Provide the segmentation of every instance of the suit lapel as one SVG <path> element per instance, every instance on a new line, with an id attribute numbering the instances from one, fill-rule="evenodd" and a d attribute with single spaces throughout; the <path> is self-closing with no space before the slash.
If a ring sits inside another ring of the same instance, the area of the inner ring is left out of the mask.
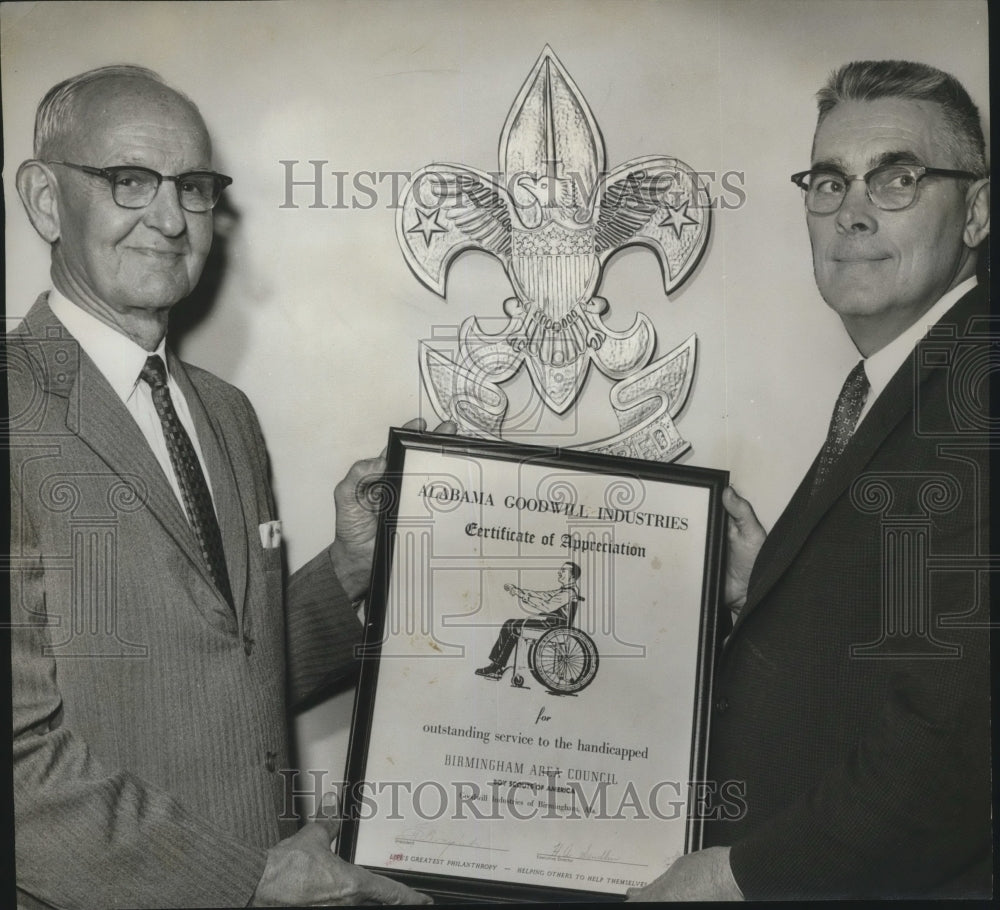
<path id="1" fill-rule="evenodd" d="M 757 558 L 749 587 L 746 607 L 740 613 L 738 625 L 748 616 L 795 559 L 809 535 L 835 502 L 848 491 L 853 482 L 864 470 L 886 438 L 912 408 L 912 357 L 900 369 L 856 431 L 822 487 L 813 494 L 812 486 L 818 463 L 818 455 L 766 540 Z"/>
<path id="2" fill-rule="evenodd" d="M 247 568 L 248 562 L 246 526 L 243 515 L 241 495 L 225 440 L 222 421 L 225 416 L 216 409 L 209 411 L 181 361 L 168 350 L 168 358 L 171 374 L 182 390 L 194 423 L 211 482 L 216 511 L 224 544 L 225 556 L 236 609 L 241 621 L 247 584 Z"/>
<path id="3" fill-rule="evenodd" d="M 221 594 L 216 589 L 187 518 L 163 470 L 131 414 L 96 366 L 52 313 L 43 294 L 25 318 L 25 326 L 30 337 L 51 341 L 56 338 L 73 341 L 59 349 L 64 355 L 55 372 L 47 360 L 42 365 L 41 382 L 46 393 L 66 399 L 66 427 L 117 475 L 137 478 L 142 485 L 147 509 L 192 564 L 215 594 L 228 623 L 232 623 L 232 613 Z"/>
<path id="4" fill-rule="evenodd" d="M 912 414 L 916 389 L 931 376 L 932 371 L 921 366 L 922 341 L 899 369 L 864 419 L 834 466 L 826 483 L 813 496 L 811 491 L 813 477 L 817 467 L 817 457 L 766 540 L 757 558 L 749 584 L 747 601 L 734 626 L 734 632 L 756 607 L 797 556 L 809 535 L 828 511 L 863 472 L 885 440 L 901 421 Z M 961 299 L 940 322 L 957 324 L 961 333 L 967 320 L 981 300 L 981 292 L 977 289 Z"/>

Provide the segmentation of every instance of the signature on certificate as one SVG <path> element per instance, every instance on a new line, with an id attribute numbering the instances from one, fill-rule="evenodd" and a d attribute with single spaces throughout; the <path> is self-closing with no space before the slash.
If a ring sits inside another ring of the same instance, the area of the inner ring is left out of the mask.
<path id="1" fill-rule="evenodd" d="M 537 854 L 537 858 L 568 862 L 577 861 L 602 862 L 629 865 L 646 865 L 638 863 L 630 863 L 625 861 L 611 849 L 595 849 L 590 842 L 585 846 L 573 843 L 560 841 L 555 844 L 550 852 Z"/>
<path id="2" fill-rule="evenodd" d="M 506 849 L 485 844 L 477 837 L 465 839 L 455 839 L 452 835 L 443 833 L 440 829 L 433 825 L 427 824 L 420 824 L 405 828 L 395 838 L 396 843 L 411 845 L 421 844 L 440 848 L 436 855 L 443 856 L 450 848 L 457 848 L 498 852 L 507 852 Z"/>

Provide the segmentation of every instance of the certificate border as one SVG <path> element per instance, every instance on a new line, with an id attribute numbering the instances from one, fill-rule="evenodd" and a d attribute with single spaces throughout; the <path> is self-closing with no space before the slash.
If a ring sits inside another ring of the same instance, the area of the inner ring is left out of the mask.
<path id="1" fill-rule="evenodd" d="M 728 471 L 604 455 L 568 449 L 492 441 L 390 428 L 387 450 L 387 470 L 379 486 L 381 507 L 365 625 L 360 674 L 354 702 L 342 811 L 344 816 L 338 846 L 339 856 L 353 863 L 359 831 L 357 784 L 364 782 L 380 668 L 380 654 L 393 553 L 394 533 L 407 451 L 415 450 L 566 468 L 707 488 L 709 500 L 693 719 L 690 781 L 705 780 L 712 680 L 716 650 L 723 567 L 724 515 L 721 496 L 729 481 Z M 386 875 L 437 898 L 479 901 L 545 901 L 582 900 L 612 902 L 624 899 L 620 895 L 542 885 L 487 880 L 366 864 L 364 868 Z M 700 848 L 705 820 L 689 816 L 685 834 L 685 853 Z"/>

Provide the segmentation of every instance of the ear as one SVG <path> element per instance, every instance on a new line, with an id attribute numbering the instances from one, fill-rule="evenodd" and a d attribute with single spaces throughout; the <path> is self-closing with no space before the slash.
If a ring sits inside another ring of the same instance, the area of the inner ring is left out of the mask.
<path id="1" fill-rule="evenodd" d="M 53 173 L 44 163 L 35 159 L 29 159 L 21 164 L 16 175 L 16 186 L 22 202 L 33 227 L 42 238 L 51 244 L 60 238 L 60 229 L 56 181 Z"/>
<path id="2" fill-rule="evenodd" d="M 990 178 L 984 178 L 972 184 L 967 192 L 966 201 L 967 214 L 963 237 L 965 244 L 970 248 L 976 248 L 990 232 Z"/>

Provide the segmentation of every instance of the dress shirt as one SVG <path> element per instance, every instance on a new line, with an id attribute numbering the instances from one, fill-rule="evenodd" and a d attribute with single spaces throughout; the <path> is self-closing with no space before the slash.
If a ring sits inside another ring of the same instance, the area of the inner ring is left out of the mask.
<path id="1" fill-rule="evenodd" d="M 930 328 L 938 322 L 954 304 L 977 285 L 977 279 L 974 275 L 949 291 L 910 327 L 885 346 L 865 359 L 864 366 L 870 388 L 867 400 L 861 412 L 857 425 L 859 425 L 889 382 Z"/>
<path id="2" fill-rule="evenodd" d="M 155 409 L 150 386 L 139 377 L 148 357 L 157 353 L 167 366 L 164 337 L 155 351 L 149 352 L 129 338 L 72 302 L 55 289 L 49 291 L 49 305 L 53 313 L 79 344 L 82 349 L 93 362 L 131 414 L 164 472 L 179 503 L 184 508 L 180 487 L 171 462 L 160 419 Z M 182 391 L 167 367 L 167 385 L 177 415 L 190 438 L 211 493 L 211 482 L 192 418 Z"/>
<path id="3" fill-rule="evenodd" d="M 540 615 L 547 616 L 559 616 L 565 620 L 569 621 L 569 606 L 575 601 L 581 600 L 579 587 L 575 583 L 552 590 L 526 590 L 527 600 L 538 610 L 546 610 Z"/>

